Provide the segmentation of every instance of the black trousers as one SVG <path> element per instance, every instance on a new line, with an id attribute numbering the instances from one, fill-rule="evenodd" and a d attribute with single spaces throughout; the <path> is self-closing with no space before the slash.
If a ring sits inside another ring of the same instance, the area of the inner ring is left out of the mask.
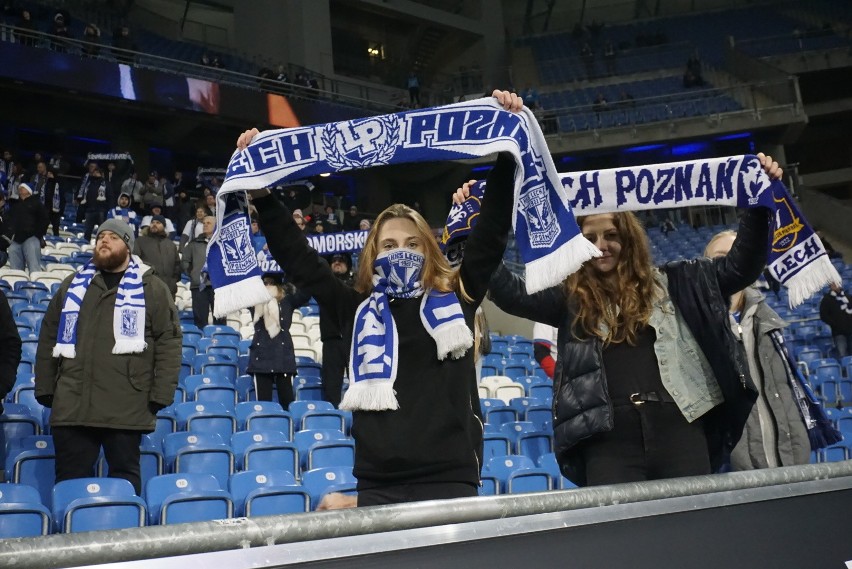
<path id="1" fill-rule="evenodd" d="M 52 432 L 56 455 L 55 465 L 56 483 L 65 480 L 96 476 L 95 468 L 102 446 L 109 471 L 109 477 L 129 480 L 140 497 L 142 492 L 141 482 L 140 455 L 141 431 L 79 426 L 52 427 Z"/>
<path id="2" fill-rule="evenodd" d="M 449 499 L 478 496 L 478 491 L 476 485 L 470 483 L 456 482 L 437 482 L 433 483 L 418 483 L 391 485 L 362 489 L 358 488 L 358 507 L 394 504 L 440 499 Z"/>
<path id="3" fill-rule="evenodd" d="M 215 297 L 213 288 L 209 286 L 202 291 L 197 288 L 192 288 L 191 292 L 193 315 L 194 321 L 196 326 L 201 329 L 208 324 L 208 317 L 213 310 Z M 227 323 L 226 318 L 214 318 L 214 324 L 223 325 Z"/>
<path id="4" fill-rule="evenodd" d="M 85 216 L 85 223 L 84 240 L 89 241 L 94 231 L 95 226 L 103 224 L 106 219 L 106 212 L 99 209 L 89 210 L 87 209 Z"/>
<path id="5" fill-rule="evenodd" d="M 254 378 L 255 388 L 258 401 L 272 401 L 273 389 L 273 384 L 278 391 L 278 400 L 282 407 L 287 410 L 289 406 L 294 400 L 294 395 L 292 383 L 293 374 L 281 373 L 255 373 Z"/>
<path id="6" fill-rule="evenodd" d="M 346 341 L 338 338 L 323 341 L 322 358 L 322 366 L 321 375 L 324 398 L 338 408 L 342 398 L 342 389 L 344 372 L 348 363 L 350 344 Z"/>
<path id="7" fill-rule="evenodd" d="M 49 213 L 49 220 L 52 227 L 53 235 L 55 236 L 59 236 L 60 226 L 62 216 L 62 212 L 53 212 L 52 209 Z"/>
<path id="8" fill-rule="evenodd" d="M 585 464 L 588 485 L 600 485 L 707 474 L 711 472 L 707 440 L 700 420 L 688 423 L 676 405 L 672 403 L 645 402 L 639 405 L 627 404 L 614 406 L 614 427 L 612 431 L 596 434 L 580 444 Z"/>

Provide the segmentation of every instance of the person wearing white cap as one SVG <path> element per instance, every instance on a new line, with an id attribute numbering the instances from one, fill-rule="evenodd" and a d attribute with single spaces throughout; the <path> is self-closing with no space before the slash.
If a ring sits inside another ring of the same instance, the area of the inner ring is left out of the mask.
<path id="1" fill-rule="evenodd" d="M 6 232 L 6 236 L 10 242 L 8 250 L 10 265 L 11 269 L 34 271 L 42 270 L 41 249 L 43 245 L 44 237 L 49 221 L 45 208 L 38 199 L 32 199 L 33 192 L 29 184 L 21 183 L 17 187 L 19 199 L 12 206 L 8 219 L 9 223 Z"/>

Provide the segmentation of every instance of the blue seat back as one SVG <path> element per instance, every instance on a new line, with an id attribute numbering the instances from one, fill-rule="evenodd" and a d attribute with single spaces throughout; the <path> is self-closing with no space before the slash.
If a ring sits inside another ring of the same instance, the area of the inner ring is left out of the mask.
<path id="1" fill-rule="evenodd" d="M 230 518 L 233 514 L 233 504 L 228 493 L 222 489 L 216 478 L 210 474 L 196 473 L 183 473 L 179 474 L 165 474 L 149 480 L 145 488 L 145 496 L 148 506 L 149 524 L 167 524 Z"/>
<path id="2" fill-rule="evenodd" d="M 14 483 L 0 484 L 0 539 L 24 537 L 34 537 L 48 534 L 50 530 L 50 515 L 47 508 L 43 504 L 38 490 L 30 485 Z"/>
<path id="3" fill-rule="evenodd" d="M 238 516 L 281 515 L 291 513 L 297 513 L 309 511 L 310 503 L 310 496 L 302 490 L 291 473 L 279 470 L 249 470 L 233 474 L 229 482 L 229 487 L 234 505 L 234 514 Z"/>
<path id="4" fill-rule="evenodd" d="M 146 518 L 146 504 L 137 496 L 131 482 L 120 478 L 80 478 L 58 482 L 53 489 L 52 511 L 55 531 L 63 533 L 112 529 L 119 529 L 144 526 Z"/>
<path id="5" fill-rule="evenodd" d="M 348 467 L 334 467 L 330 468 L 320 468 L 307 471 L 302 474 L 302 486 L 309 494 L 311 498 L 311 508 L 315 509 L 322 497 L 330 487 L 337 486 L 343 484 L 356 484 L 357 480 L 352 473 L 352 468 Z"/>

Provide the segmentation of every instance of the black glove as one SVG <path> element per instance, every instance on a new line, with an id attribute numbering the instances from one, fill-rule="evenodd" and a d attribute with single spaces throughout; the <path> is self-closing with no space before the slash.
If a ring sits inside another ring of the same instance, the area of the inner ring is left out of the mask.
<path id="1" fill-rule="evenodd" d="M 53 401 L 54 398 L 52 394 L 44 394 L 46 395 L 37 396 L 36 399 L 38 403 L 45 407 L 50 408 L 52 407 Z"/>
<path id="2" fill-rule="evenodd" d="M 165 408 L 167 406 L 154 401 L 148 401 L 148 408 L 151 414 L 156 416 L 158 412 Z"/>

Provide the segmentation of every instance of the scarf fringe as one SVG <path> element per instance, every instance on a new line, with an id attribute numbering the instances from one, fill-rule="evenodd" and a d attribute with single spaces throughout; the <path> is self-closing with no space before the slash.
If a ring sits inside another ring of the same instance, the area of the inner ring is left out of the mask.
<path id="1" fill-rule="evenodd" d="M 142 353 L 148 348 L 147 343 L 143 340 L 118 340 L 113 348 L 112 353 L 115 354 L 119 354 Z"/>
<path id="2" fill-rule="evenodd" d="M 340 410 L 359 411 L 375 411 L 398 410 L 399 406 L 392 383 L 385 380 L 365 380 L 350 385 L 339 406 Z"/>
<path id="3" fill-rule="evenodd" d="M 525 270 L 526 289 L 528 294 L 533 294 L 562 283 L 566 276 L 576 272 L 587 260 L 601 256 L 600 250 L 581 234 L 578 234 L 557 250 L 539 259 L 527 262 Z"/>
<path id="4" fill-rule="evenodd" d="M 76 356 L 76 352 L 75 345 L 71 344 L 56 344 L 53 349 L 52 353 L 52 357 L 57 358 L 61 357 L 70 359 L 74 359 Z"/>
<path id="5" fill-rule="evenodd" d="M 272 299 L 260 276 L 254 276 L 215 288 L 214 317 L 219 318 L 225 318 L 230 313 L 239 311 L 243 307 L 264 304 Z"/>
<path id="6" fill-rule="evenodd" d="M 793 276 L 784 283 L 788 288 L 789 306 L 794 308 L 802 303 L 809 297 L 819 291 L 830 282 L 840 282 L 839 274 L 827 255 L 823 255 L 807 265 L 806 269 Z"/>
<path id="7" fill-rule="evenodd" d="M 464 356 L 467 351 L 474 345 L 472 332 L 462 320 L 438 328 L 435 332 L 434 339 L 437 346 L 437 356 L 439 360 L 443 360 L 449 355 L 451 359 L 458 359 Z"/>

